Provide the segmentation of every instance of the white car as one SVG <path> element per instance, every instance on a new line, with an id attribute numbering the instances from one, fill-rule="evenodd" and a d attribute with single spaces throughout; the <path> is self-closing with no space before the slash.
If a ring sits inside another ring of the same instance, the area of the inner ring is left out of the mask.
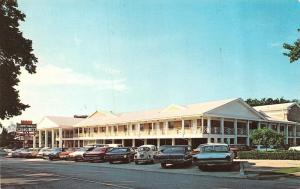
<path id="1" fill-rule="evenodd" d="M 232 152 L 227 144 L 219 143 L 211 143 L 207 144 L 201 144 L 198 148 L 201 152 L 193 156 L 193 164 L 199 167 L 199 169 L 204 169 L 210 166 L 217 166 L 221 165 L 230 167 L 233 165 L 234 153 Z"/>
<path id="2" fill-rule="evenodd" d="M 154 163 L 154 158 L 158 153 L 158 151 L 155 145 L 143 145 L 139 147 L 138 146 L 136 153 L 134 157 L 135 163 L 138 164 L 141 162 L 146 163 L 146 162 L 153 163 Z"/>
<path id="3" fill-rule="evenodd" d="M 293 146 L 295 147 L 291 147 L 287 150 L 300 151 L 300 146 Z"/>
<path id="4" fill-rule="evenodd" d="M 266 151 L 275 151 L 274 147 L 272 146 L 268 147 L 261 145 L 257 145 L 255 146 L 257 151 L 263 151 L 261 152 Z"/>
<path id="5" fill-rule="evenodd" d="M 78 161 L 82 161 L 83 159 L 83 157 L 86 152 L 91 150 L 95 148 L 92 146 L 85 146 L 87 147 L 78 148 L 73 152 L 69 154 L 69 159 L 71 160 Z"/>

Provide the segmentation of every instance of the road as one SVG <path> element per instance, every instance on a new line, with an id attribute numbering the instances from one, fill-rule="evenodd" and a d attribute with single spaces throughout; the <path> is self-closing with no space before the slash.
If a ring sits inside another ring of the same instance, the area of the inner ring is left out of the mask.
<path id="1" fill-rule="evenodd" d="M 83 162 L 79 163 L 73 162 L 61 161 L 33 160 L 0 158 L 1 168 L 1 188 L 10 189 L 10 188 L 25 189 L 33 188 L 38 189 L 45 188 L 49 189 L 54 188 L 72 189 L 83 188 L 87 189 L 94 188 L 109 189 L 113 188 L 118 189 L 160 189 L 158 188 L 167 189 L 209 188 L 228 189 L 247 189 L 245 188 L 265 189 L 269 188 L 276 189 L 288 188 L 300 189 L 300 183 L 293 179 L 291 180 L 286 179 L 280 180 L 255 180 L 240 178 L 222 178 L 222 175 L 235 174 L 230 172 L 226 173 L 209 172 L 207 176 L 205 173 L 198 174 L 188 174 L 191 172 L 200 172 L 195 168 L 183 168 L 161 169 L 158 164 L 152 165 L 118 164 L 111 165 L 107 163 L 89 163 Z"/>

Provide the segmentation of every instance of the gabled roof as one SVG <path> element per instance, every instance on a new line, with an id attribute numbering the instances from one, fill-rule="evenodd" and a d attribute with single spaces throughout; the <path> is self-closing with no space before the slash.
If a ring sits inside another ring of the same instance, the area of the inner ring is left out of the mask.
<path id="1" fill-rule="evenodd" d="M 270 105 L 256 106 L 252 107 L 258 111 L 262 111 L 264 112 L 271 111 L 282 110 L 286 110 L 295 105 L 296 105 L 300 107 L 296 102 L 291 102 L 293 103 L 288 103 L 276 104 Z"/>
<path id="2" fill-rule="evenodd" d="M 81 126 L 93 126 L 100 125 L 119 124 L 123 124 L 133 122 L 144 121 L 148 121 L 153 120 L 151 121 L 166 119 L 186 117 L 193 116 L 199 116 L 216 108 L 224 105 L 230 102 L 237 101 L 244 101 L 239 98 L 235 98 L 233 99 L 229 99 L 216 101 L 206 102 L 188 105 L 183 106 L 177 105 L 171 105 L 165 108 L 161 108 L 143 111 L 131 112 L 117 114 L 116 117 L 108 116 L 101 116 L 99 117 L 91 116 L 88 118 L 83 120 L 74 126 L 80 127 Z M 262 115 L 257 112 L 245 103 L 243 104 L 253 112 L 262 117 Z"/>
<path id="3" fill-rule="evenodd" d="M 66 117 L 60 116 L 45 116 L 37 125 L 37 127 L 38 129 L 49 128 L 64 127 L 62 128 L 72 127 L 76 124 L 83 120 L 83 118 Z"/>

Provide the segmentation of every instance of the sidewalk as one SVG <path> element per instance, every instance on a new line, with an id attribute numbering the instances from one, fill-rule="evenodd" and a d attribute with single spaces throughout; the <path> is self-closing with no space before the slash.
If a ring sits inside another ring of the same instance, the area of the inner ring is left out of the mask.
<path id="1" fill-rule="evenodd" d="M 250 167 L 246 168 L 246 171 L 254 173 L 255 172 L 261 175 L 265 174 L 266 175 L 272 175 L 273 173 L 273 176 L 277 174 L 279 176 L 293 176 L 300 177 L 300 161 L 298 160 L 244 160 L 252 164 Z M 297 172 L 292 171 L 294 170 L 297 170 Z M 288 172 L 290 171 L 291 173 Z"/>

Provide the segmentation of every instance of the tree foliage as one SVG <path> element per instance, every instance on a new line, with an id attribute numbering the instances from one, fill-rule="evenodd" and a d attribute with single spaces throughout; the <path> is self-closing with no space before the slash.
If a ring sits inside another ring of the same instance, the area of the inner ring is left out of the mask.
<path id="1" fill-rule="evenodd" d="M 20 101 L 19 96 L 19 91 L 15 89 L 19 82 L 18 76 L 21 74 L 21 69 L 24 68 L 29 74 L 35 73 L 36 67 L 37 59 L 33 53 L 32 45 L 32 41 L 28 39 L 24 38 L 22 33 L 19 29 L 19 22 L 25 20 L 25 15 L 21 11 L 17 9 L 18 5 L 16 0 L 0 0 L 0 90 L 0 119 L 7 119 L 14 116 L 19 115 L 27 108 L 30 106 L 25 104 Z"/>
<path id="2" fill-rule="evenodd" d="M 297 61 L 300 57 L 300 39 L 298 39 L 293 43 L 295 44 L 289 44 L 285 43 L 283 44 L 283 48 L 287 50 L 289 52 L 285 52 L 283 53 L 284 55 L 289 57 L 290 63 Z M 298 32 L 300 32 L 300 29 L 298 29 Z"/>
<path id="3" fill-rule="evenodd" d="M 262 128 L 264 129 L 257 129 L 252 131 L 250 138 L 252 139 L 252 143 L 256 145 L 262 145 L 267 147 L 267 148 L 271 146 L 271 145 L 280 146 L 278 145 L 283 145 L 284 138 L 282 134 L 278 133 L 275 131 L 271 129 L 267 128 Z"/>
<path id="4" fill-rule="evenodd" d="M 299 103 L 299 100 L 295 99 L 291 100 L 284 99 L 283 97 L 279 98 L 264 98 L 258 99 L 254 98 L 254 99 L 249 98 L 244 101 L 251 106 L 255 106 L 268 105 L 277 104 L 286 103 L 295 102 Z"/>
<path id="5" fill-rule="evenodd" d="M 12 133 L 8 133 L 7 129 L 5 128 L 3 128 L 2 133 L 0 135 L 0 147 L 5 147 L 12 146 L 14 142 L 15 141 L 14 136 Z"/>

